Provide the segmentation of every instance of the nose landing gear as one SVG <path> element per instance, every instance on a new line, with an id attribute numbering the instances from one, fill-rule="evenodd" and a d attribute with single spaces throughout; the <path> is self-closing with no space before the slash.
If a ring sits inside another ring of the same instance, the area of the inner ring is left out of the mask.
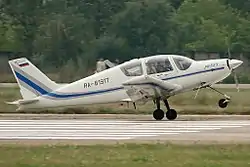
<path id="1" fill-rule="evenodd" d="M 217 90 L 216 89 L 209 86 L 209 88 L 224 96 L 225 98 L 219 100 L 218 103 L 219 107 L 224 108 L 226 108 L 227 107 L 229 102 L 230 102 L 230 97 L 227 95 Z"/>

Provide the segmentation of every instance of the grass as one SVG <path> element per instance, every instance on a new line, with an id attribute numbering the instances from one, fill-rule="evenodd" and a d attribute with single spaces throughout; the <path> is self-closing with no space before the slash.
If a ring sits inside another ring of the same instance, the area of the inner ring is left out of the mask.
<path id="1" fill-rule="evenodd" d="M 4 145 L 0 147 L 0 165 L 6 167 L 36 167 L 40 166 L 45 167 L 79 167 L 83 166 L 94 167 L 113 167 L 117 166 L 122 167 L 149 167 L 153 166 L 190 167 L 233 167 L 237 166 L 244 167 L 250 165 L 250 145 L 183 145 L 161 144 L 117 144 L 115 145 L 96 145 L 82 146 L 72 145 L 58 146 L 54 145 L 38 146 L 28 146 Z"/>
<path id="2" fill-rule="evenodd" d="M 239 92 L 235 89 L 222 89 L 220 90 L 232 97 L 232 101 L 226 109 L 222 109 L 218 107 L 218 101 L 222 96 L 208 89 L 201 90 L 196 99 L 194 97 L 196 92 L 190 92 L 181 94 L 170 98 L 169 102 L 172 108 L 174 108 L 181 114 L 250 114 L 250 103 L 248 98 L 250 93 L 250 89 L 243 89 Z M 150 101 L 145 104 L 137 104 L 137 110 L 134 110 L 131 103 L 128 109 L 126 102 L 122 105 L 122 103 L 109 104 L 105 105 L 100 105 L 88 106 L 80 108 L 69 109 L 59 110 L 52 110 L 41 112 L 44 113 L 84 113 L 100 113 L 105 114 L 103 113 L 136 114 L 151 114 L 155 108 L 154 103 Z M 15 113 L 16 106 L 9 105 L 5 104 L 5 101 L 12 101 L 20 98 L 20 93 L 18 88 L 0 88 L 0 113 Z"/>

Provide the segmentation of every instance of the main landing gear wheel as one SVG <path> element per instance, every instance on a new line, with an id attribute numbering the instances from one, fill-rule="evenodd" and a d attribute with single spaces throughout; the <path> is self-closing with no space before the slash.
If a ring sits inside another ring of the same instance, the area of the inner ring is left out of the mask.
<path id="1" fill-rule="evenodd" d="M 167 111 L 166 114 L 167 119 L 172 120 L 176 119 L 177 118 L 177 114 L 176 110 L 172 109 L 171 109 Z"/>
<path id="2" fill-rule="evenodd" d="M 158 98 L 156 99 L 154 100 L 156 101 L 154 101 L 157 107 L 157 109 L 153 112 L 153 116 L 155 120 L 161 120 L 163 119 L 165 114 L 164 111 L 160 109 L 160 100 L 162 99 Z M 170 108 L 167 100 L 165 99 L 162 101 L 164 102 L 167 109 L 166 116 L 167 119 L 169 120 L 173 120 L 177 118 L 177 112 L 173 109 Z"/>
<path id="3" fill-rule="evenodd" d="M 153 113 L 153 115 L 154 119 L 158 120 L 162 120 L 163 119 L 165 114 L 164 115 L 164 111 L 160 109 L 156 109 Z"/>
<path id="4" fill-rule="evenodd" d="M 168 120 L 173 120 L 177 118 L 177 114 L 176 110 L 170 108 L 168 101 L 169 100 L 163 100 L 166 107 L 167 108 L 166 117 Z"/>
<path id="5" fill-rule="evenodd" d="M 228 104 L 228 101 L 225 99 L 220 99 L 218 103 L 219 107 L 224 108 L 226 108 Z"/>

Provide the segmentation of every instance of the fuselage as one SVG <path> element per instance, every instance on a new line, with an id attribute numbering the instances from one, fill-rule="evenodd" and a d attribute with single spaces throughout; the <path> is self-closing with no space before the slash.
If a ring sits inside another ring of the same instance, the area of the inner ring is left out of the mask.
<path id="1" fill-rule="evenodd" d="M 19 110 L 40 109 L 63 107 L 71 107 L 82 106 L 92 104 L 101 104 L 119 102 L 129 98 L 125 88 L 123 87 L 123 83 L 132 78 L 142 75 L 150 75 L 166 82 L 180 85 L 183 88 L 177 93 L 181 93 L 192 90 L 198 87 L 202 84 L 209 85 L 216 83 L 224 79 L 231 74 L 231 70 L 228 64 L 228 59 L 217 59 L 197 61 L 181 56 L 175 55 L 156 55 L 158 56 L 145 57 L 147 58 L 134 59 L 111 68 L 92 75 L 61 87 L 51 93 L 36 97 L 39 101 L 37 103 L 33 103 L 19 106 Z"/>

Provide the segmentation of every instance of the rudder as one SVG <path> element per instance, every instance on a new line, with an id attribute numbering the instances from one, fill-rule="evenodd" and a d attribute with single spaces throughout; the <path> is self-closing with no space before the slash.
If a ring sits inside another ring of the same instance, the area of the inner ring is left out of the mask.
<path id="1" fill-rule="evenodd" d="M 46 94 L 60 87 L 59 86 L 59 85 L 55 83 L 55 82 L 51 80 L 35 66 L 27 59 L 25 58 L 17 58 L 19 59 L 14 59 L 9 61 L 9 64 L 17 82 L 20 89 L 20 92 L 24 100 L 25 99 L 32 99 L 38 96 Z"/>

